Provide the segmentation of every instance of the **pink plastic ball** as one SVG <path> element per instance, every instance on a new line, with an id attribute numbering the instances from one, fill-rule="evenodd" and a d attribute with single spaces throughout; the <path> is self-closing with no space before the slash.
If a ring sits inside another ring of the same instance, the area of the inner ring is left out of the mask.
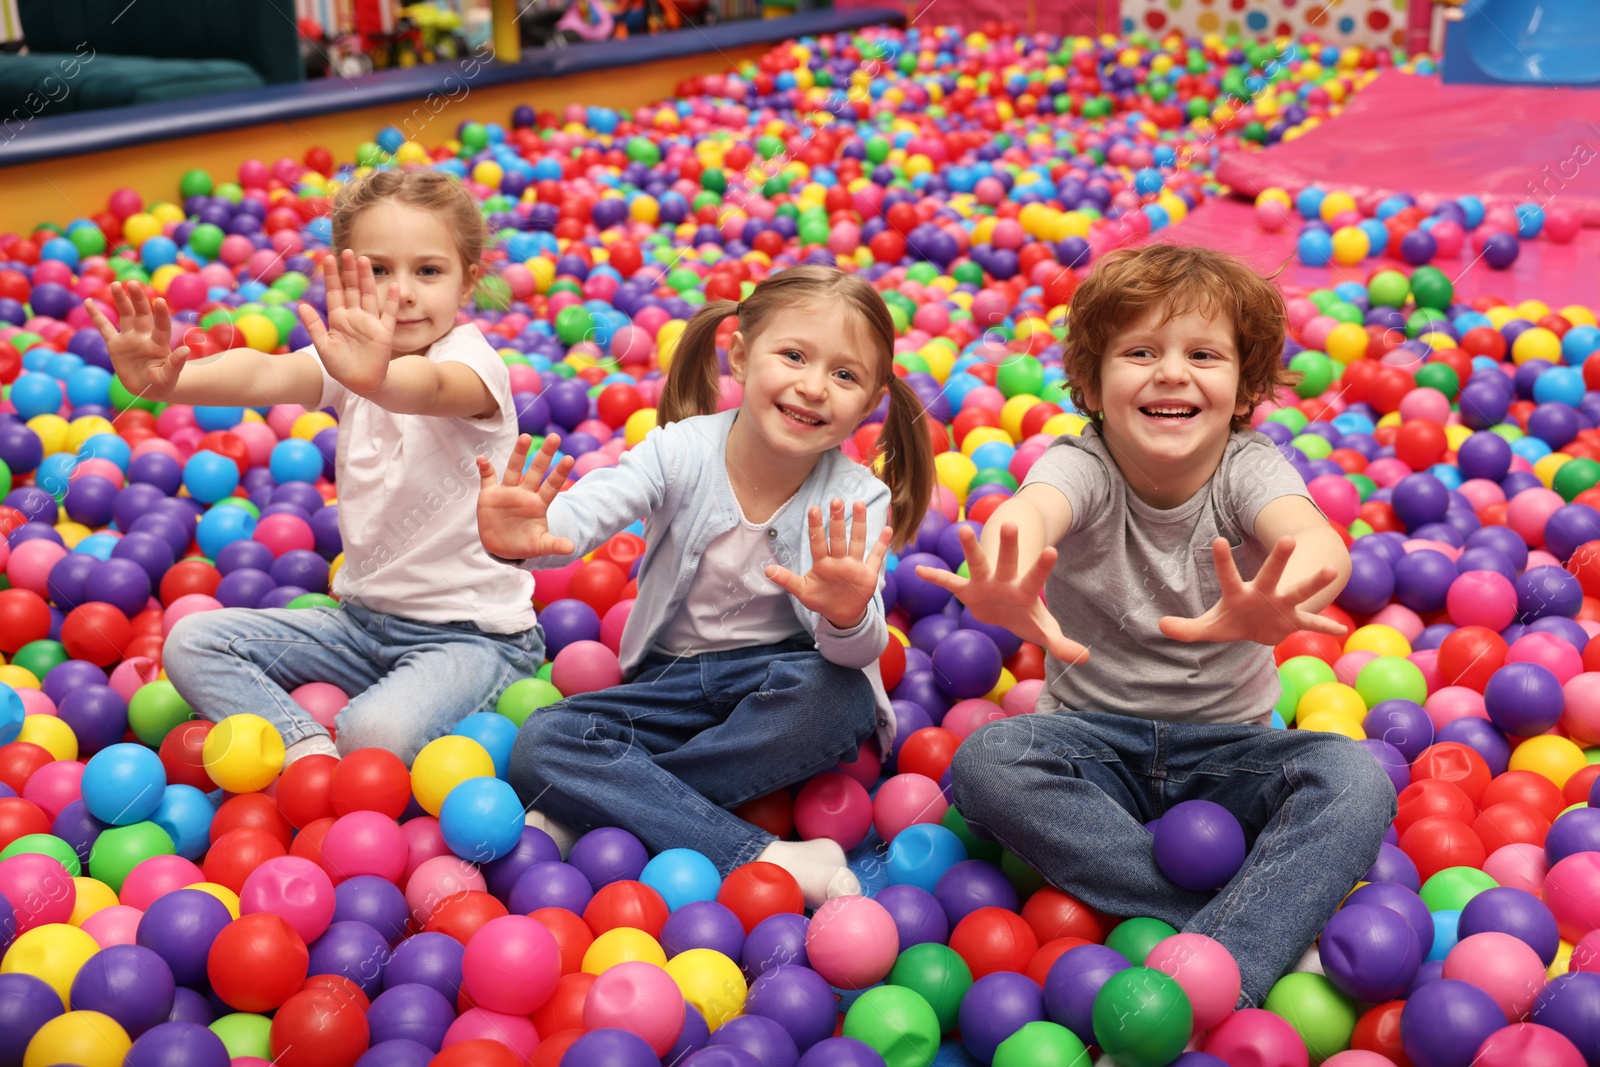
<path id="1" fill-rule="evenodd" d="M 254 540 L 266 546 L 276 558 L 291 550 L 315 550 L 315 536 L 309 524 L 295 514 L 277 513 L 260 518 L 252 535 Z"/>
<path id="2" fill-rule="evenodd" d="M 151 658 L 136 655 L 123 661 L 110 673 L 109 686 L 126 700 L 131 700 L 135 692 L 142 686 L 158 680 L 160 668 Z"/>
<path id="3" fill-rule="evenodd" d="M 208 881 L 201 868 L 185 857 L 173 855 L 151 856 L 137 864 L 127 876 L 118 894 L 120 902 L 143 911 L 165 894 L 198 883 Z"/>
<path id="4" fill-rule="evenodd" d="M 482 874 L 475 865 L 452 855 L 433 857 L 420 864 L 412 874 L 404 887 L 409 914 L 419 926 L 425 924 L 442 901 L 459 893 L 470 891 L 486 891 L 486 884 Z"/>
<path id="5" fill-rule="evenodd" d="M 854 759 L 840 761 L 836 766 L 837 770 L 869 789 L 877 784 L 882 772 L 882 763 L 875 740 L 869 738 L 859 749 Z"/>
<path id="6" fill-rule="evenodd" d="M 1436 732 L 1457 719 L 1469 717 L 1488 719 L 1482 693 L 1463 686 L 1446 686 L 1430 694 L 1424 703 L 1424 707 L 1433 723 Z"/>
<path id="7" fill-rule="evenodd" d="M 1334 664 L 1336 680 L 1342 684 L 1354 687 L 1362 669 L 1378 657 L 1376 653 L 1366 650 L 1357 650 L 1342 654 Z"/>
<path id="8" fill-rule="evenodd" d="M 1564 708 L 1559 725 L 1573 741 L 1584 747 L 1600 743 L 1600 673 L 1582 672 L 1563 684 Z"/>
<path id="9" fill-rule="evenodd" d="M 1231 1064 L 1250 1064 L 1254 1067 L 1309 1067 L 1309 1059 L 1304 1042 L 1289 1023 L 1274 1013 L 1261 1009 L 1244 1009 L 1233 1013 L 1214 1029 L 1204 1045 L 1204 1051 Z"/>
<path id="10" fill-rule="evenodd" d="M 104 478 L 120 488 L 125 482 L 125 472 L 117 464 L 106 458 L 92 457 L 80 461 L 69 476 L 69 483 L 85 477 L 96 476 Z"/>
<path id="11" fill-rule="evenodd" d="M 1452 220 L 1440 220 L 1428 232 L 1434 239 L 1436 246 L 1436 257 L 1448 259 L 1459 255 L 1465 243 L 1466 235 L 1462 227 Z"/>
<path id="12" fill-rule="evenodd" d="M 162 628 L 163 635 L 170 634 L 172 628 L 182 619 L 199 612 L 222 609 L 222 604 L 217 599 L 207 594 L 191 593 L 179 597 L 170 604 L 163 613 Z"/>
<path id="13" fill-rule="evenodd" d="M 1555 916 L 1562 938 L 1574 944 L 1588 933 L 1600 927 L 1600 852 L 1576 852 L 1564 858 L 1548 869 L 1543 885 L 1544 902 Z"/>
<path id="14" fill-rule="evenodd" d="M 1489 1036 L 1479 1048 L 1472 1061 L 1473 1067 L 1584 1067 L 1585 1059 L 1570 1039 L 1556 1030 L 1533 1023 L 1522 1022 L 1502 1028 Z"/>
<path id="15" fill-rule="evenodd" d="M 1352 481 L 1341 475 L 1327 474 L 1315 478 L 1307 485 L 1312 499 L 1331 521 L 1346 527 L 1358 517 L 1361 503 L 1358 489 Z"/>
<path id="16" fill-rule="evenodd" d="M 601 620 L 600 642 L 615 655 L 619 653 L 622 633 L 636 601 L 632 598 L 619 601 L 609 608 Z"/>
<path id="17" fill-rule="evenodd" d="M 874 824 L 883 842 L 890 842 L 905 828 L 914 824 L 939 822 L 949 806 L 937 782 L 918 774 L 897 774 L 881 785 L 873 801 Z"/>
<path id="18" fill-rule="evenodd" d="M 43 538 L 35 538 L 21 543 L 12 548 L 6 567 L 6 575 L 12 587 L 26 589 L 42 597 L 49 598 L 48 578 L 51 568 L 68 554 L 67 549 L 51 540 Z"/>
<path id="19" fill-rule="evenodd" d="M 58 710 L 53 700 L 41 690 L 29 688 L 24 686 L 15 690 L 23 705 L 25 715 L 45 714 L 55 716 Z"/>
<path id="20" fill-rule="evenodd" d="M 1387 1057 L 1375 1052 L 1351 1049 L 1337 1053 L 1323 1062 L 1323 1067 L 1394 1067 L 1394 1062 Z"/>
<path id="21" fill-rule="evenodd" d="M 1528 843 L 1516 843 L 1503 846 L 1490 854 L 1480 868 L 1500 886 L 1518 888 L 1537 895 L 1541 894 L 1547 872 L 1547 867 L 1544 850 L 1541 846 Z"/>
<path id="22" fill-rule="evenodd" d="M 1408 392 L 1401 400 L 1399 410 L 1403 421 L 1427 421 L 1443 427 L 1451 413 L 1450 400 L 1442 393 L 1429 387 L 1419 387 Z"/>
<path id="23" fill-rule="evenodd" d="M 1255 215 L 1258 226 L 1265 232 L 1274 233 L 1282 229 L 1290 219 L 1292 208 L 1278 200 L 1268 200 L 1255 204 Z"/>
<path id="24" fill-rule="evenodd" d="M 1145 966 L 1159 971 L 1176 982 L 1188 996 L 1193 1010 L 1194 1028 L 1197 1032 L 1213 1028 L 1234 1012 L 1241 988 L 1241 976 L 1237 964 L 1225 947 L 1207 936 L 1194 933 L 1183 933 L 1166 938 L 1155 946 L 1145 960 Z"/>
<path id="25" fill-rule="evenodd" d="M 1045 684 L 1042 679 L 1026 679 L 1015 684 L 1001 699 L 1001 707 L 1007 717 L 1032 713 L 1035 709 Z"/>
<path id="26" fill-rule="evenodd" d="M 331 732 L 334 728 L 337 714 L 349 703 L 349 697 L 337 686 L 324 682 L 312 682 L 296 687 L 289 695 L 320 724 Z"/>
<path id="27" fill-rule="evenodd" d="M 76 886 L 67 870 L 55 858 L 37 853 L 20 853 L 0 861 L 0 895 L 8 901 L 15 914 L 14 932 L 19 935 L 40 926 L 68 922 L 76 902 Z"/>
<path id="28" fill-rule="evenodd" d="M 1505 493 L 1498 484 L 1484 479 L 1468 479 L 1457 489 L 1468 501 L 1476 511 L 1491 504 L 1505 501 Z"/>
<path id="29" fill-rule="evenodd" d="M 678 1039 L 684 1023 L 685 1001 L 682 993 L 670 975 L 660 967 L 648 962 L 631 961 L 614 965 L 599 975 L 590 988 L 583 1004 L 583 1022 L 586 1029 L 614 1028 L 626 1030 L 639 1036 L 649 1044 L 658 1057 L 665 1056 Z"/>
<path id="30" fill-rule="evenodd" d="M 407 843 L 408 852 L 405 871 L 402 876 L 402 884 L 408 884 L 415 871 L 424 863 L 436 857 L 454 855 L 444 840 L 438 818 L 423 815 L 410 818 L 401 824 L 401 829 Z"/>
<path id="31" fill-rule="evenodd" d="M 407 853 L 406 842 L 398 823 L 379 812 L 362 810 L 339 817 L 329 829 L 322 844 L 322 866 L 335 884 L 357 875 L 370 873 L 397 884 L 404 870 Z"/>
<path id="32" fill-rule="evenodd" d="M 461 1042 L 477 1039 L 487 1039 L 504 1045 L 516 1053 L 525 1061 L 531 1057 L 539 1042 L 539 1036 L 533 1024 L 527 1017 L 473 1008 L 461 1014 L 448 1028 L 442 1042 L 443 1049 Z"/>
<path id="33" fill-rule="evenodd" d="M 98 911 L 84 920 L 80 928 L 91 936 L 102 949 L 118 945 L 131 945 L 137 943 L 137 927 L 145 912 L 135 907 L 119 904 Z"/>
<path id="34" fill-rule="evenodd" d="M 1506 522 L 1524 541 L 1531 548 L 1541 548 L 1544 543 L 1544 530 L 1549 517 L 1567 502 L 1553 490 L 1541 488 L 1530 488 L 1518 493 L 1509 501 Z"/>
<path id="35" fill-rule="evenodd" d="M 1440 688 L 1442 681 L 1439 673 L 1437 649 L 1427 649 L 1411 653 L 1405 658 L 1419 669 L 1423 676 L 1426 692 L 1431 693 Z"/>
<path id="36" fill-rule="evenodd" d="M 841 773 L 825 773 L 813 778 L 803 786 L 795 799 L 793 809 L 796 828 L 803 839 L 831 838 L 847 851 L 859 845 L 872 827 L 873 805 L 866 788 L 853 778 Z"/>
<path id="37" fill-rule="evenodd" d="M 560 947 L 548 928 L 536 919 L 523 915 L 506 915 L 491 920 L 476 931 L 467 943 L 462 960 L 463 987 L 476 1005 L 485 1010 L 515 1015 L 527 1015 L 544 1004 L 555 988 L 561 974 Z"/>
<path id="38" fill-rule="evenodd" d="M 279 915 L 309 944 L 321 936 L 332 922 L 336 903 L 334 884 L 326 872 L 310 860 L 296 856 L 281 856 L 264 862 L 247 876 L 240 892 L 240 914 L 268 912 Z"/>
<path id="39" fill-rule="evenodd" d="M 272 449 L 278 442 L 279 438 L 268 425 L 263 422 L 250 421 L 240 423 L 228 431 L 238 438 L 245 444 L 250 465 L 266 467 L 270 462 Z"/>
<path id="40" fill-rule="evenodd" d="M 1549 633 L 1533 632 L 1519 638 L 1509 646 L 1505 663 L 1527 662 L 1542 666 L 1554 673 L 1563 686 L 1583 672 L 1582 657 L 1576 648 L 1568 641 Z"/>
<path id="41" fill-rule="evenodd" d="M 1399 604 L 1392 603 L 1381 609 L 1367 620 L 1367 624 L 1384 625 L 1396 630 L 1410 642 L 1415 642 L 1425 627 L 1423 620 L 1411 609 Z"/>
<path id="42" fill-rule="evenodd" d="M 982 726 L 990 722 L 1007 717 L 1006 712 L 999 705 L 982 698 L 971 698 L 957 702 L 946 714 L 940 725 L 955 734 L 959 740 L 964 740 Z"/>
<path id="43" fill-rule="evenodd" d="M 1449 950 L 1444 962 L 1443 977 L 1465 981 L 1487 992 L 1501 1008 L 1508 1020 L 1519 1020 L 1525 1017 L 1546 980 L 1545 968 L 1537 953 L 1523 940 L 1502 932 L 1488 931 L 1465 937 Z"/>
<path id="44" fill-rule="evenodd" d="M 557 655 L 552 663 L 551 682 L 565 696 L 598 691 L 619 685 L 622 677 L 620 663 L 615 653 L 598 641 L 577 641 L 566 646 Z"/>
<path id="45" fill-rule="evenodd" d="M 806 949 L 810 967 L 836 988 L 851 990 L 863 989 L 882 980 L 892 967 L 899 950 L 898 932 L 893 916 L 882 905 L 867 897 L 846 896 L 831 899 L 815 912 L 807 928 Z"/>
<path id="46" fill-rule="evenodd" d="M 1542 234 L 1556 244 L 1568 244 L 1575 238 L 1582 228 L 1582 218 L 1574 211 L 1565 207 L 1553 206 L 1547 209 Z"/>
<path id="47" fill-rule="evenodd" d="M 73 760 L 60 760 L 43 766 L 28 778 L 22 794 L 23 798 L 37 805 L 53 822 L 65 807 L 81 797 L 81 780 L 86 769 L 86 764 Z"/>
<path id="48" fill-rule="evenodd" d="M 1468 571 L 1457 576 L 1451 583 L 1447 592 L 1446 609 L 1452 622 L 1458 626 L 1481 626 L 1498 632 L 1506 628 L 1514 620 L 1517 609 L 1517 594 L 1514 585 L 1500 573 L 1491 571 Z"/>
<path id="49" fill-rule="evenodd" d="M 1600 928 L 1584 935 L 1572 949 L 1570 970 L 1596 973 L 1600 973 Z"/>

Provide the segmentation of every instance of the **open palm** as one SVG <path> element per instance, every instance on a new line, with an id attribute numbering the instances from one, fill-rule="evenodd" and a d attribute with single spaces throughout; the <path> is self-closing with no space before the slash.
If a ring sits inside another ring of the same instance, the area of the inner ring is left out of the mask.
<path id="1" fill-rule="evenodd" d="M 1328 566 L 1289 587 L 1282 586 L 1282 577 L 1296 541 L 1287 535 L 1278 541 L 1252 581 L 1242 580 L 1225 537 L 1213 540 L 1214 559 L 1221 590 L 1220 600 L 1202 615 L 1192 620 L 1170 615 L 1160 620 L 1160 629 L 1167 637 L 1186 642 L 1223 642 L 1244 640 L 1275 646 L 1299 629 L 1341 636 L 1347 631 L 1343 625 L 1300 606 L 1337 581 L 1336 572 Z"/>
<path id="2" fill-rule="evenodd" d="M 885 527 L 869 554 L 866 548 L 866 504 L 860 501 L 855 502 L 850 530 L 846 532 L 844 500 L 835 499 L 831 502 L 829 519 L 825 535 L 821 508 L 813 507 L 808 512 L 808 528 L 812 561 L 811 569 L 802 576 L 775 564 L 766 569 L 767 577 L 791 594 L 803 605 L 841 629 L 847 629 L 859 623 L 872 600 L 893 534 L 892 528 Z"/>
<path id="3" fill-rule="evenodd" d="M 917 566 L 917 576 L 953 593 L 980 622 L 1004 627 L 1017 636 L 1036 643 L 1064 663 L 1079 663 L 1089 659 L 1089 649 L 1066 637 L 1040 595 L 1046 579 L 1058 556 L 1054 546 L 1044 548 L 1032 566 L 1025 573 L 1018 574 L 1018 532 L 1015 523 L 1002 524 L 997 561 L 992 569 L 971 528 L 963 525 L 958 534 L 970 574 L 965 579 L 952 572 L 926 566 Z"/>
<path id="4" fill-rule="evenodd" d="M 552 536 L 548 530 L 547 513 L 575 463 L 572 457 L 565 457 L 551 470 L 551 464 L 559 445 L 559 437 L 553 434 L 547 437 L 525 474 L 524 469 L 532 442 L 528 434 L 519 437 L 502 477 L 497 479 L 489 460 L 479 455 L 476 460 L 480 476 L 480 489 L 477 510 L 480 539 L 489 553 L 509 559 L 526 559 L 571 553 L 576 549 L 570 539 Z"/>
<path id="5" fill-rule="evenodd" d="M 346 248 L 340 261 L 330 254 L 322 260 L 329 320 L 326 327 L 312 306 L 301 303 L 298 313 L 328 374 L 348 388 L 363 395 L 377 390 L 386 380 L 399 304 L 399 286 L 391 285 L 385 301 L 379 302 L 371 261 Z"/>
<path id="6" fill-rule="evenodd" d="M 152 301 L 140 283 L 113 283 L 108 289 L 121 326 L 114 326 L 92 300 L 83 303 L 91 321 L 105 341 L 114 372 L 124 387 L 134 396 L 154 401 L 164 401 L 175 389 L 182 369 L 191 353 L 187 346 L 171 350 L 171 316 L 165 300 L 158 297 Z"/>

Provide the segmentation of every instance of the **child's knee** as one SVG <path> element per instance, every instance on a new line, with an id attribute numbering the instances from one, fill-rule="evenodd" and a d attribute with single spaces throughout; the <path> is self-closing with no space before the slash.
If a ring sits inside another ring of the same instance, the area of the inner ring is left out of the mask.
<path id="1" fill-rule="evenodd" d="M 226 641 L 219 627 L 205 617 L 206 613 L 195 613 L 180 619 L 168 634 L 162 647 L 162 666 L 170 678 L 177 680 L 190 675 L 202 665 L 207 657 L 227 654 Z"/>
<path id="2" fill-rule="evenodd" d="M 1329 746 L 1326 756 L 1330 780 L 1339 784 L 1344 795 L 1340 798 L 1340 807 L 1349 817 L 1380 835 L 1385 831 L 1397 813 L 1397 799 L 1394 784 L 1380 764 L 1359 744 L 1340 738 L 1347 743 Z"/>

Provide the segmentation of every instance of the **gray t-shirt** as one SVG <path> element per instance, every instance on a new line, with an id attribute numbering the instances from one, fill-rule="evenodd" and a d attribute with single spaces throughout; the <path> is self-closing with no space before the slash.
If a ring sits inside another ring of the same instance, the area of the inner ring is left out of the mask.
<path id="1" fill-rule="evenodd" d="M 1189 500 L 1167 511 L 1151 507 L 1132 492 L 1092 424 L 1079 436 L 1061 436 L 1032 466 L 1023 484 L 1043 483 L 1063 492 L 1072 507 L 1073 521 L 1045 587 L 1046 601 L 1067 636 L 1090 649 L 1089 662 L 1071 667 L 1048 655 L 1038 711 L 1102 711 L 1171 722 L 1222 723 L 1265 721 L 1281 692 L 1271 647 L 1251 642 L 1187 643 L 1166 638 L 1157 625 L 1163 616 L 1198 617 L 1221 597 L 1211 546 L 1215 536 L 1227 536 L 1242 577 L 1252 579 L 1270 549 L 1255 540 L 1255 521 L 1265 505 L 1282 496 L 1309 496 L 1304 482 L 1268 437 L 1250 430 L 1233 433 L 1213 478 Z"/>

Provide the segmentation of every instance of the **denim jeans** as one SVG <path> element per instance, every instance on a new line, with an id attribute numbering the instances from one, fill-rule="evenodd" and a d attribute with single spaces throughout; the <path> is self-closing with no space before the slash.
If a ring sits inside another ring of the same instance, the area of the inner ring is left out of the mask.
<path id="1" fill-rule="evenodd" d="M 1065 713 L 1020 715 L 983 726 L 959 748 L 953 764 L 954 803 L 975 829 L 989 834 L 1032 865 L 1050 883 L 1108 915 L 1158 917 L 1181 931 L 1204 934 L 1227 946 L 1241 968 L 1242 1000 L 1259 1007 L 1275 981 L 1304 953 L 1341 900 L 1370 867 L 1396 811 L 1396 793 L 1385 772 L 1363 748 L 1342 735 L 1253 725 L 1170 724 L 1112 713 Z M 1142 826 L 1176 804 L 1193 798 L 1217 802 L 1236 816 L 1252 846 L 1240 871 L 1216 894 L 1183 889 L 1164 876 L 1154 859 L 1153 836 Z"/>
<path id="2" fill-rule="evenodd" d="M 424 623 L 344 604 L 338 609 L 230 609 L 192 614 L 173 627 L 165 646 L 163 664 L 175 687 L 202 717 L 215 721 L 245 711 L 272 721 L 287 745 L 326 732 L 289 694 L 289 690 L 314 680 L 334 684 L 352 697 L 336 718 L 337 743 L 342 754 L 366 747 L 386 748 L 409 764 L 421 748 L 473 713 L 493 710 L 500 693 L 516 679 L 533 675 L 543 661 L 543 632 L 538 626 L 522 633 L 490 634 L 468 623 Z"/>
<path id="3" fill-rule="evenodd" d="M 630 682 L 602 691 L 576 695 L 533 713 L 519 732 L 511 755 L 510 780 L 525 804 L 580 831 L 599 826 L 618 826 L 633 832 L 654 853 L 671 848 L 691 848 L 707 856 L 724 875 L 755 857 L 776 838 L 731 813 L 740 804 L 832 768 L 839 760 L 851 758 L 874 729 L 876 714 L 872 688 L 863 671 L 829 663 L 806 640 L 683 657 L 649 653 Z"/>

